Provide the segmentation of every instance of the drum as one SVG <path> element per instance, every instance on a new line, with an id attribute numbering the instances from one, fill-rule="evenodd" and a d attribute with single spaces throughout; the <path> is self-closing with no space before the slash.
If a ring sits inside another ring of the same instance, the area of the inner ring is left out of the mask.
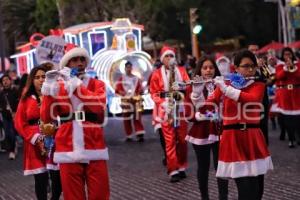
<path id="1" fill-rule="evenodd" d="M 132 99 L 133 99 L 134 107 L 136 112 L 142 112 L 144 111 L 143 100 L 142 96 L 140 95 L 136 95 L 138 96 L 133 96 Z"/>

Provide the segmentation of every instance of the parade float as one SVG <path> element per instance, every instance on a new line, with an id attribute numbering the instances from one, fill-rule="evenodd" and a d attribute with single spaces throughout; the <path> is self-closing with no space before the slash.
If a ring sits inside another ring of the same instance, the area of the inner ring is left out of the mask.
<path id="1" fill-rule="evenodd" d="M 110 113 L 116 114 L 122 112 L 120 105 L 121 99 L 115 95 L 114 87 L 119 77 L 125 73 L 125 62 L 130 61 L 133 65 L 133 69 L 132 73 L 137 76 L 142 80 L 142 86 L 144 87 L 143 102 L 143 106 L 145 110 L 153 109 L 153 102 L 147 88 L 148 79 L 152 71 L 151 56 L 142 50 L 142 35 L 143 27 L 142 25 L 132 24 L 128 18 L 121 18 L 116 20 L 113 22 L 108 22 L 86 23 L 72 26 L 62 30 L 50 30 L 50 35 L 62 37 L 65 43 L 72 43 L 87 49 L 91 58 L 90 66 L 87 70 L 88 74 L 97 78 L 105 82 L 107 90 L 108 109 Z M 37 55 L 37 48 L 40 44 L 40 42 L 45 36 L 39 33 L 34 33 L 30 39 L 30 42 L 17 48 L 20 52 L 11 56 L 15 61 L 18 75 L 29 73 L 32 68 L 40 63 Z"/>

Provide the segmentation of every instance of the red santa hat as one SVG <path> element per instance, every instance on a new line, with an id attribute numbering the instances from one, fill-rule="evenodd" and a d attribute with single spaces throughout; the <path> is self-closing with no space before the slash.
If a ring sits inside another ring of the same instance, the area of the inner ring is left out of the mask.
<path id="1" fill-rule="evenodd" d="M 59 64 L 59 68 L 61 69 L 66 66 L 71 58 L 77 57 L 81 57 L 81 56 L 85 57 L 88 64 L 89 64 L 90 60 L 90 59 L 89 55 L 86 49 L 84 48 L 79 47 L 71 43 L 67 43 L 64 48 L 65 53 L 61 60 Z"/>
<path id="2" fill-rule="evenodd" d="M 175 49 L 171 47 L 164 45 L 161 50 L 160 55 L 160 61 L 162 62 L 164 57 L 169 54 L 173 55 L 175 58 Z"/>

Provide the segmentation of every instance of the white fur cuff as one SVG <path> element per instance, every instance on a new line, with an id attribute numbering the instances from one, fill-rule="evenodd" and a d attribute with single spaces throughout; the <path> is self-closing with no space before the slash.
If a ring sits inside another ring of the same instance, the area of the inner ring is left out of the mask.
<path id="1" fill-rule="evenodd" d="M 35 145 L 36 141 L 40 135 L 39 133 L 35 133 L 31 139 L 30 142 L 32 145 Z"/>
<path id="2" fill-rule="evenodd" d="M 82 83 L 82 82 L 79 78 L 75 77 L 74 77 L 69 80 L 70 81 L 65 82 L 65 88 L 70 96 L 71 95 L 72 95 L 77 87 L 81 85 Z"/>
<path id="3" fill-rule="evenodd" d="M 233 101 L 238 101 L 241 91 L 241 90 L 236 89 L 231 86 L 228 86 L 226 89 L 224 94 L 229 98 L 235 100 Z"/>
<path id="4" fill-rule="evenodd" d="M 57 95 L 59 91 L 59 86 L 58 82 L 54 81 L 56 82 L 49 82 L 45 81 L 42 86 L 41 91 L 42 94 L 44 95 L 57 96 Z"/>
<path id="5" fill-rule="evenodd" d="M 206 116 L 205 115 L 200 113 L 201 112 L 196 112 L 195 115 L 196 120 L 198 121 L 202 121 L 207 120 Z"/>

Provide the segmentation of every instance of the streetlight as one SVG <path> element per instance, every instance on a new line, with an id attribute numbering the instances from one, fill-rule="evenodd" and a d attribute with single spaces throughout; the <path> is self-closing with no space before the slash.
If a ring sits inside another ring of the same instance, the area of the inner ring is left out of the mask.
<path id="1" fill-rule="evenodd" d="M 197 35 L 198 34 L 201 32 L 202 28 L 202 26 L 198 24 L 195 26 L 194 25 L 193 32 L 193 33 Z"/>
<path id="2" fill-rule="evenodd" d="M 190 8 L 189 12 L 190 14 L 190 23 L 191 39 L 192 51 L 192 55 L 198 60 L 200 56 L 199 52 L 198 37 L 197 35 L 201 32 L 202 28 L 202 26 L 197 22 L 199 17 L 197 11 L 198 13 L 198 9 L 196 8 Z"/>

